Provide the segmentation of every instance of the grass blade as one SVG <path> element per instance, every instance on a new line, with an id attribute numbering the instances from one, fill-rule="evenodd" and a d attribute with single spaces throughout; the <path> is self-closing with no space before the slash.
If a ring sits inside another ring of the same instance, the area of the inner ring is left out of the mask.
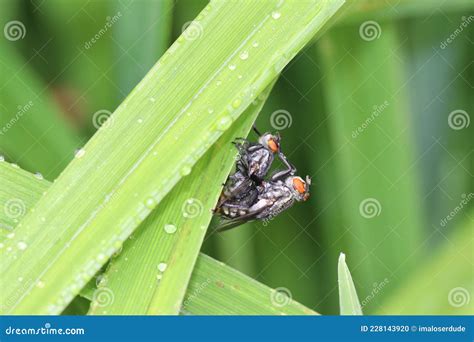
<path id="1" fill-rule="evenodd" d="M 199 315 L 214 314 L 234 315 L 239 314 L 316 314 L 315 312 L 292 300 L 287 299 L 282 291 L 272 290 L 235 270 L 201 253 L 198 258 L 185 298 L 185 305 L 183 309 L 183 313 Z M 4 199 L 15 198 L 32 206 L 38 201 L 42 194 L 51 184 L 5 162 L 0 162 L 0 183 L 11 185 L 0 190 L 0 205 L 4 206 Z M 81 290 L 81 296 L 90 300 L 100 295 L 101 290 L 97 290 L 95 278 Z M 7 211 L 0 210 L 0 222 L 10 222 L 13 227 L 16 223 L 7 215 Z M 138 296 L 134 296 L 134 301 L 140 303 L 142 296 L 147 293 L 147 286 L 141 281 L 142 289 Z M 137 233 L 136 241 L 130 240 L 139 250 L 138 241 L 138 235 L 151 230 L 140 229 Z M 124 250 L 117 258 L 126 258 L 127 244 L 124 245 Z M 101 275 L 99 279 L 105 280 L 111 288 L 112 283 L 107 281 L 107 276 Z M 119 295 L 115 291 L 113 300 L 120 301 Z M 153 247 L 148 240 L 148 248 Z M 207 301 L 206 297 L 211 297 L 212 301 Z M 153 277 L 152 282 L 156 282 L 157 278 Z M 128 293 L 128 296 L 133 296 L 133 293 Z M 142 263 L 146 263 L 145 256 Z M 146 277 L 147 273 L 140 275 Z M 130 311 L 124 310 L 129 313 L 135 313 Z M 122 269 L 122 274 L 126 270 Z"/>
<path id="2" fill-rule="evenodd" d="M 26 213 L 29 210 L 33 207 L 43 193 L 49 186 L 47 181 L 40 178 L 13 165 L 0 160 L 0 177 L 2 186 L 0 188 L 0 244 L 12 232 L 14 228 Z"/>
<path id="3" fill-rule="evenodd" d="M 194 271 L 183 303 L 182 314 L 209 315 L 309 315 L 317 313 L 292 300 L 291 292 L 285 288 L 272 289 L 225 265 L 201 253 Z"/>
<path id="4" fill-rule="evenodd" d="M 180 179 L 189 173 L 192 166 L 281 70 L 341 5 L 344 1 L 303 1 L 283 3 L 276 1 L 242 2 L 213 1 L 198 17 L 194 25 L 189 27 L 119 107 L 110 120 L 76 155 L 75 159 L 22 221 L 8 247 L 17 246 L 21 241 L 30 247 L 1 252 L 2 295 L 10 299 L 18 290 L 17 278 L 24 278 L 28 283 L 20 297 L 3 308 L 3 313 L 23 314 L 59 313 L 108 259 Z M 209 46 L 215 46 L 218 53 L 207 55 Z M 197 39 L 191 40 L 196 28 L 199 34 Z"/>
<path id="5" fill-rule="evenodd" d="M 362 315 L 362 311 L 361 307 L 351 275 L 345 261 L 345 254 L 341 253 L 339 258 L 338 267 L 338 275 L 339 293 L 340 311 L 341 315 Z"/>
<path id="6" fill-rule="evenodd" d="M 211 209 L 217 201 L 221 187 L 216 185 L 224 182 L 234 162 L 235 149 L 231 143 L 235 138 L 247 135 L 269 92 L 270 88 L 259 96 L 259 100 L 249 107 L 239 120 L 205 155 L 196 165 L 190 175 L 181 181 L 147 219 L 133 238 L 125 244 L 123 250 L 118 257 L 113 259 L 104 276 L 107 281 L 99 284 L 98 291 L 108 291 L 114 294 L 114 300 L 109 303 L 93 301 L 90 314 L 178 314 L 194 264 L 199 252 L 208 225 L 212 216 Z"/>
<path id="7" fill-rule="evenodd" d="M 39 172 L 49 179 L 54 179 L 66 166 L 73 157 L 75 149 L 80 146 L 80 140 L 70 126 L 66 123 L 60 110 L 54 102 L 43 94 L 49 89 L 22 59 L 20 55 L 10 48 L 7 44 L 2 42 L 0 46 L 0 74 L 2 78 L 2 83 L 0 87 L 0 105 L 2 109 L 0 117 L 0 155 L 4 155 L 6 159 L 20 165 L 24 168 L 33 172 Z"/>

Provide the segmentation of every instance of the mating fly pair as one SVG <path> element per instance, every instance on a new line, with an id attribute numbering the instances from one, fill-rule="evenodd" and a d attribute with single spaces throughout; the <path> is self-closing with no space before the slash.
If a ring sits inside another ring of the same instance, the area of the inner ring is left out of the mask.
<path id="1" fill-rule="evenodd" d="M 306 175 L 306 181 L 295 175 L 296 169 L 286 158 L 280 149 L 280 136 L 268 133 L 262 134 L 253 126 L 254 131 L 259 135 L 258 143 L 252 143 L 245 139 L 239 137 L 234 143 L 239 153 L 234 173 L 228 177 L 214 212 L 222 218 L 217 230 L 222 231 L 230 229 L 249 221 L 270 219 L 292 206 L 297 201 L 305 201 L 309 196 L 309 187 L 312 180 Z M 266 178 L 272 163 L 276 154 L 285 166 L 285 169 L 274 172 L 267 180 Z"/>

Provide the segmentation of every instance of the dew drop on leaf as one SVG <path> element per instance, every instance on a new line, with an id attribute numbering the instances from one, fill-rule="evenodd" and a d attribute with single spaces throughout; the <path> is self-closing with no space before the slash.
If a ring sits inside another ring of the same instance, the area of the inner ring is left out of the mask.
<path id="1" fill-rule="evenodd" d="M 167 264 L 163 262 L 161 263 L 159 263 L 157 267 L 160 272 L 164 272 L 166 270 L 167 266 Z"/>
<path id="2" fill-rule="evenodd" d="M 177 228 L 175 225 L 171 224 L 166 224 L 164 227 L 165 232 L 169 234 L 172 234 L 176 232 Z"/>
<path id="3" fill-rule="evenodd" d="M 18 249 L 21 250 L 26 250 L 27 246 L 28 247 L 27 243 L 23 241 L 19 241 L 17 244 Z"/>

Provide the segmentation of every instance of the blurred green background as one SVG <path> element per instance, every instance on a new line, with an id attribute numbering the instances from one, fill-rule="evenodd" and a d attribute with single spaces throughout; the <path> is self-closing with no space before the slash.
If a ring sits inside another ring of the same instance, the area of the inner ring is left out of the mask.
<path id="1" fill-rule="evenodd" d="M 206 239 L 203 251 L 274 288 L 285 287 L 293 298 L 323 314 L 338 314 L 337 259 L 340 252 L 345 252 L 365 314 L 474 314 L 473 134 L 474 124 L 470 122 L 474 107 L 474 3 L 470 1 L 417 0 L 413 1 L 361 0 L 348 2 L 345 7 L 315 40 L 285 68 L 257 122 L 260 131 L 280 131 L 283 151 L 297 167 L 301 176 L 310 175 L 313 180 L 311 200 L 296 205 L 267 224 L 256 222 Z M 53 181 L 72 158 L 75 150 L 83 145 L 157 60 L 207 2 L 199 0 L 115 0 L 111 1 L 47 0 L 1 0 L 0 23 L 4 33 L 0 38 L 0 153 L 8 161 Z"/>

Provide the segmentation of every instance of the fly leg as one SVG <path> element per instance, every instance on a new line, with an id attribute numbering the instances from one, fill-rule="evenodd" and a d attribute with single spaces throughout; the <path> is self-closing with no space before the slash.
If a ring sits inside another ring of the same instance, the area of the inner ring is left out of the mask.
<path id="1" fill-rule="evenodd" d="M 271 181 L 275 181 L 282 180 L 291 175 L 293 175 L 296 173 L 296 169 L 294 165 L 289 162 L 286 157 L 283 153 L 279 152 L 278 155 L 280 159 L 286 167 L 286 169 L 278 171 L 271 176 Z"/>

